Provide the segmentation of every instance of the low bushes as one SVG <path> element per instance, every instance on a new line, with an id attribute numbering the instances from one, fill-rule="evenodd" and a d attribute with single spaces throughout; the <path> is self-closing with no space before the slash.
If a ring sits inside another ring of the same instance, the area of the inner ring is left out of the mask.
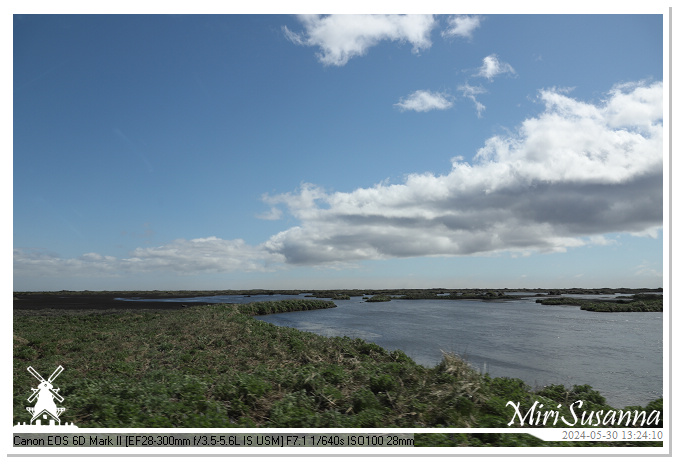
<path id="1" fill-rule="evenodd" d="M 640 293 L 642 294 L 636 294 L 631 298 L 620 298 L 613 300 L 605 300 L 589 299 L 566 297 L 538 299 L 535 302 L 545 305 L 565 305 L 578 306 L 583 310 L 598 312 L 663 312 L 663 300 L 662 295 Z"/>
<path id="2" fill-rule="evenodd" d="M 55 383 L 65 398 L 63 419 L 82 427 L 383 427 L 506 427 L 513 414 L 506 402 L 515 400 L 529 406 L 535 401 L 562 401 L 581 398 L 598 407 L 605 407 L 605 400 L 590 388 L 553 386 L 534 393 L 519 379 L 492 378 L 479 373 L 454 354 L 445 354 L 440 364 L 432 369 L 418 365 L 401 351 L 389 351 L 372 343 L 346 337 L 324 337 L 256 320 L 250 315 L 327 306 L 333 302 L 317 300 L 286 300 L 274 304 L 214 305 L 159 313 L 62 316 L 23 316 L 14 318 L 14 423 L 28 421 L 27 398 L 36 381 L 26 370 L 29 365 L 46 375 L 62 364 L 65 369 Z M 460 435 L 417 435 L 416 443 L 434 445 L 493 445 L 504 446 L 544 444 L 535 438 L 504 434 L 482 435 L 471 433 Z"/>

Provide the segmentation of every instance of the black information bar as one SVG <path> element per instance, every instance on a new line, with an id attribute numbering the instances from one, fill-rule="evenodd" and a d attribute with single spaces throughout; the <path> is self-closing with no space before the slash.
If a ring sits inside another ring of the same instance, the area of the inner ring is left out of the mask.
<path id="1" fill-rule="evenodd" d="M 364 434 L 346 433 L 281 434 L 277 433 L 203 433 L 90 433 L 13 433 L 13 447 L 410 447 L 414 446 L 414 435 L 406 433 L 368 433 Z"/>

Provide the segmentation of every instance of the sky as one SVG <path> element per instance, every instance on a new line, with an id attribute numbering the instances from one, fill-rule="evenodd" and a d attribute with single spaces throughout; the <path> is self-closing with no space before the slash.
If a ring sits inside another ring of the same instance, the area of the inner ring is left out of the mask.
<path id="1" fill-rule="evenodd" d="M 661 287 L 663 278 L 663 162 L 667 163 L 664 119 L 663 14 L 572 15 L 568 14 L 506 15 L 505 14 L 365 15 L 13 15 L 13 290 L 62 290 L 426 288 L 484 288 Z"/>

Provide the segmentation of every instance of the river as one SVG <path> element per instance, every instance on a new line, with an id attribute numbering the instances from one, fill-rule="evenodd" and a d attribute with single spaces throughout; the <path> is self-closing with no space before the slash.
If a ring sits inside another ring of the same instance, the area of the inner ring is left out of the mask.
<path id="1" fill-rule="evenodd" d="M 601 313 L 584 311 L 575 306 L 548 306 L 535 303 L 535 298 L 516 300 L 393 300 L 389 302 L 367 303 L 360 297 L 353 297 L 349 300 L 336 300 L 336 308 L 261 316 L 256 318 L 276 325 L 292 327 L 326 336 L 347 336 L 373 342 L 389 350 L 401 349 L 419 364 L 432 367 L 442 360 L 442 351 L 459 354 L 480 371 L 495 377 L 517 377 L 533 388 L 553 384 L 575 385 L 588 384 L 600 392 L 611 406 L 646 405 L 649 401 L 662 397 L 662 323 L 662 313 Z"/>
<path id="2" fill-rule="evenodd" d="M 291 327 L 325 336 L 347 336 L 373 342 L 389 350 L 401 350 L 421 365 L 434 366 L 442 360 L 442 352 L 453 352 L 463 357 L 478 370 L 494 377 L 513 377 L 523 379 L 532 389 L 552 384 L 576 385 L 589 384 L 606 398 L 609 405 L 616 407 L 636 405 L 646 406 L 648 402 L 663 396 L 663 313 L 613 313 L 584 311 L 574 306 L 552 306 L 537 304 L 534 297 L 525 295 L 521 300 L 394 300 L 388 302 L 368 303 L 361 297 L 353 297 L 349 300 L 335 300 L 336 308 L 258 316 L 257 319 L 281 326 Z M 304 298 L 304 295 L 225 295 L 208 297 L 163 299 L 158 301 L 194 301 L 210 303 L 239 303 Z M 601 295 L 562 295 L 580 298 L 607 298 Z"/>

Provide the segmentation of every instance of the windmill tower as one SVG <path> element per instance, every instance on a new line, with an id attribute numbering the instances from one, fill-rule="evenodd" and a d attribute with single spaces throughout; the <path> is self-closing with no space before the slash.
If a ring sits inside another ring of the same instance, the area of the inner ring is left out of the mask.
<path id="1" fill-rule="evenodd" d="M 37 398 L 35 406 L 26 408 L 28 412 L 32 414 L 31 425 L 41 425 L 41 419 L 48 419 L 50 425 L 60 425 L 60 421 L 59 417 L 66 409 L 57 407 L 54 400 L 61 402 L 65 399 L 58 394 L 59 389 L 53 387 L 52 383 L 56 377 L 65 369 L 60 365 L 47 380 L 43 379 L 41 375 L 30 365 L 27 369 L 36 379 L 40 381 L 38 388 L 30 388 L 33 392 L 28 399 L 29 403 Z"/>

